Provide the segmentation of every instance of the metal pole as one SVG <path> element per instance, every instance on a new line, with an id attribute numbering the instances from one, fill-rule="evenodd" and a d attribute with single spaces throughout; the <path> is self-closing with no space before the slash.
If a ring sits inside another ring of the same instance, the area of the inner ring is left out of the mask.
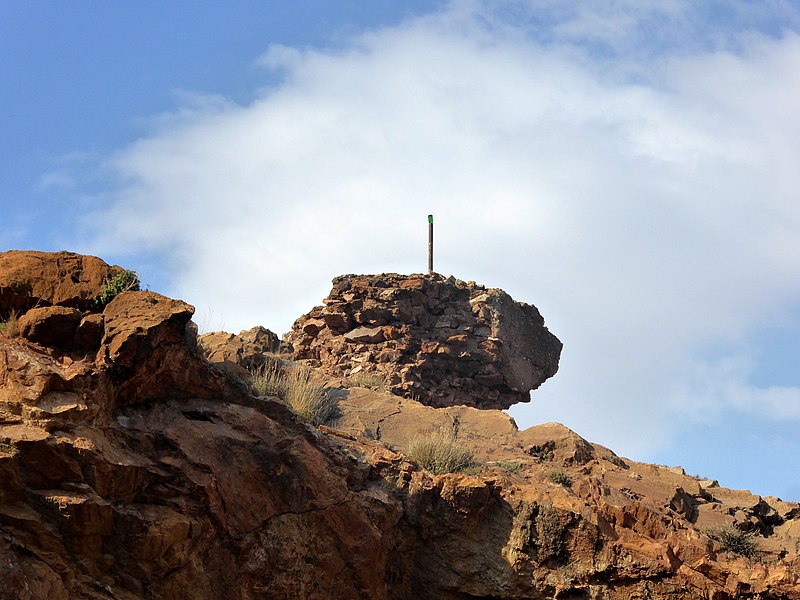
<path id="1" fill-rule="evenodd" d="M 433 215 L 428 215 L 429 230 L 428 251 L 428 274 L 431 275 L 434 273 L 433 268 Z"/>

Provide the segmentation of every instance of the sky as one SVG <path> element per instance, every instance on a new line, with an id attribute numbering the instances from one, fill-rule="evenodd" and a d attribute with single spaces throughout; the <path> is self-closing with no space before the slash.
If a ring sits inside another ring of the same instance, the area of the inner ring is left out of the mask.
<path id="1" fill-rule="evenodd" d="M 327 295 L 332 277 L 346 273 L 423 273 L 427 267 L 427 213 L 436 215 L 436 272 L 504 289 L 516 299 L 536 305 L 564 346 L 559 373 L 510 411 L 521 428 L 555 420 L 628 458 L 673 466 L 758 494 L 800 500 L 800 199 L 800 1 L 556 1 L 552 0 L 354 1 L 113 2 L 0 0 L 0 180 L 4 184 L 0 248 L 83 251 L 135 270 L 149 289 L 193 303 L 200 329 L 237 331 L 260 324 L 280 333 Z"/>

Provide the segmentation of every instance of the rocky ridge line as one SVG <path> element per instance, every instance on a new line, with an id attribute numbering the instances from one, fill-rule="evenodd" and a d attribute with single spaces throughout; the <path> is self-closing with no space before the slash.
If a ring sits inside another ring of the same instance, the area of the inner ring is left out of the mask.
<path id="1" fill-rule="evenodd" d="M 581 438 L 561 425 L 547 424 L 519 432 L 505 413 L 462 406 L 437 409 L 395 396 L 352 386 L 342 401 L 342 417 L 335 427 L 312 428 L 274 398 L 250 396 L 199 354 L 191 325 L 192 306 L 151 292 L 123 292 L 99 313 L 100 333 L 89 346 L 78 349 L 43 333 L 38 339 L 0 335 L 0 600 L 78 599 L 85 600 L 229 599 L 233 600 L 327 598 L 370 600 L 436 599 L 441 600 L 577 598 L 595 599 L 800 600 L 800 505 L 723 488 L 688 477 L 679 470 L 635 463 Z M 432 476 L 402 454 L 411 436 L 424 430 L 458 425 L 460 442 L 473 449 L 481 463 L 474 473 Z M 710 526 L 728 526 L 752 532 L 763 554 L 754 561 L 730 552 L 705 533 Z M 565 474 L 571 484 L 556 483 L 553 472 Z M 38 282 L 44 289 L 59 286 L 56 280 Z"/>

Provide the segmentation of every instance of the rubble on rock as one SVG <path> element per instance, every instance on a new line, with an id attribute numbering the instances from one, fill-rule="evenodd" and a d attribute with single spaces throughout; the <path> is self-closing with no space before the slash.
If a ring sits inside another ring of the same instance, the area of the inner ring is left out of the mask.
<path id="1" fill-rule="evenodd" d="M 297 320 L 287 338 L 293 344 L 295 358 L 309 361 L 331 375 L 377 374 L 384 377 L 393 392 L 434 407 L 465 405 L 485 408 L 504 409 L 516 403 L 530 401 L 529 392 L 557 372 L 562 344 L 546 327 L 542 317 L 534 306 L 512 300 L 505 292 L 440 276 L 383 274 L 379 275 L 347 275 L 333 279 L 333 289 L 322 305 Z"/>
<path id="2" fill-rule="evenodd" d="M 682 470 L 635 463 L 586 440 L 555 422 L 520 431 L 503 412 L 460 406 L 433 408 L 408 399 L 355 386 L 342 390 L 341 419 L 334 427 L 310 427 L 278 401 L 250 396 L 199 354 L 191 324 L 192 306 L 151 292 L 123 292 L 98 315 L 34 309 L 19 316 L 28 336 L 0 336 L 0 600 L 65 598 L 90 600 L 351 598 L 367 600 L 442 599 L 635 598 L 800 600 L 800 505 L 723 488 L 689 477 Z M 432 476 L 404 455 L 411 438 L 439 428 L 451 431 L 478 459 L 472 473 Z M 757 560 L 732 553 L 707 533 L 709 526 L 751 531 L 760 551 Z M 9 300 L 22 306 L 24 297 Z"/>

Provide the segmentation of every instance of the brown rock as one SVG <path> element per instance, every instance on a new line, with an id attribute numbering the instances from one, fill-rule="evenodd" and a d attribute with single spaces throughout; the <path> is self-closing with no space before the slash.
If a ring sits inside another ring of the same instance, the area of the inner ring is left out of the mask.
<path id="1" fill-rule="evenodd" d="M 104 332 L 104 324 L 103 315 L 98 313 L 89 313 L 81 320 L 75 333 L 74 344 L 73 349 L 77 351 L 95 351 L 99 348 Z"/>
<path id="2" fill-rule="evenodd" d="M 165 297 L 153 292 L 123 292 L 111 301 L 103 312 L 105 332 L 97 357 L 98 363 L 108 366 L 113 379 L 119 384 L 119 404 L 123 405 L 162 399 L 169 393 L 206 398 L 222 392 L 221 383 L 209 375 L 207 363 L 187 344 L 187 330 L 194 308 L 187 303 Z"/>
<path id="3" fill-rule="evenodd" d="M 252 371 L 261 367 L 269 361 L 271 354 L 279 351 L 281 347 L 281 342 L 277 335 L 264 327 L 258 326 L 249 330 L 243 331 L 238 335 L 225 332 L 211 332 L 202 335 L 196 340 L 204 356 L 212 363 L 220 363 L 227 362 L 235 364 L 246 370 Z"/>
<path id="4" fill-rule="evenodd" d="M 383 329 L 380 327 L 368 327 L 362 326 L 348 332 L 343 336 L 349 342 L 356 342 L 372 344 L 384 341 Z"/>
<path id="5" fill-rule="evenodd" d="M 68 350 L 72 348 L 75 334 L 82 317 L 81 312 L 73 308 L 61 306 L 49 306 L 51 307 L 33 308 L 26 312 L 19 320 L 19 327 L 20 335 L 33 342 L 49 347 L 57 348 L 63 350 Z"/>
<path id="6" fill-rule="evenodd" d="M 198 344 L 204 355 L 210 362 L 217 363 L 228 362 L 236 364 L 246 369 L 252 369 L 264 363 L 263 354 L 260 348 L 251 343 L 247 342 L 235 334 L 224 332 L 212 332 L 198 336 Z"/>
<path id="7" fill-rule="evenodd" d="M 86 311 L 92 309 L 93 299 L 100 294 L 103 280 L 119 268 L 110 266 L 99 258 L 67 252 L 8 251 L 0 253 L 0 315 L 5 315 L 12 311 L 23 312 L 36 306 L 58 305 L 71 307 Z"/>
<path id="8" fill-rule="evenodd" d="M 332 375 L 345 376 L 357 368 L 371 370 L 393 382 L 393 392 L 431 406 L 467 405 L 482 408 L 509 408 L 513 403 L 530 401 L 529 393 L 556 372 L 562 344 L 549 332 L 535 306 L 513 301 L 505 292 L 438 276 L 362 275 L 350 275 L 334 278 L 332 291 L 322 306 L 299 318 L 287 338 L 293 345 L 295 359 L 310 361 Z"/>
<path id="9" fill-rule="evenodd" d="M 239 333 L 239 337 L 247 343 L 253 344 L 261 353 L 278 353 L 281 348 L 281 340 L 275 333 L 262 326 L 257 326 L 248 330 L 244 330 Z"/>

